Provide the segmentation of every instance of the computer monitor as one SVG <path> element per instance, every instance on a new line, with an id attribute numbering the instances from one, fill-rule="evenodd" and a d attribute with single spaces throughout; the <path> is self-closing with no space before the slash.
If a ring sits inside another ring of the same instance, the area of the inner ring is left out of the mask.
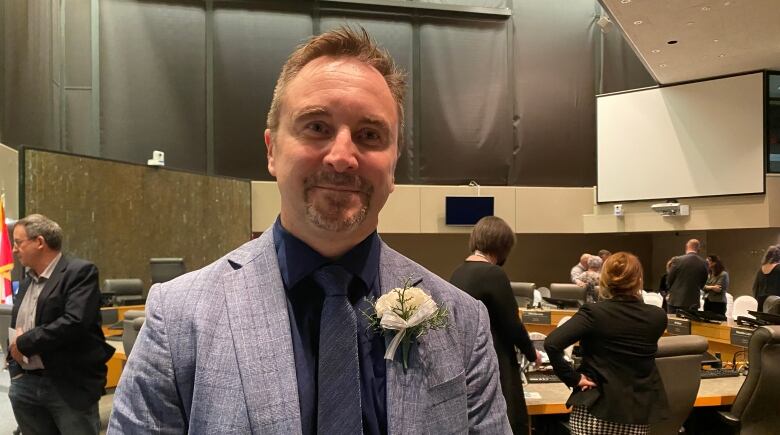
<path id="1" fill-rule="evenodd" d="M 150 258 L 151 283 L 154 284 L 169 281 L 185 273 L 185 270 L 183 258 Z"/>
<path id="2" fill-rule="evenodd" d="M 780 315 L 762 312 L 752 311 L 748 311 L 749 314 L 753 315 L 756 319 L 764 324 L 769 325 L 780 325 Z"/>
<path id="3" fill-rule="evenodd" d="M 486 216 L 492 216 L 494 213 L 494 197 L 469 197 L 447 196 L 445 200 L 445 221 L 446 225 L 463 226 L 475 225 L 480 219 Z"/>

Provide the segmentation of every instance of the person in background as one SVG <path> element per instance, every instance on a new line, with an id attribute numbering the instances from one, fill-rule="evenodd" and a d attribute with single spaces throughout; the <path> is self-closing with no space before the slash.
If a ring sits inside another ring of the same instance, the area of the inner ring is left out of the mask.
<path id="1" fill-rule="evenodd" d="M 471 254 L 453 273 L 450 282 L 484 304 L 488 310 L 494 346 L 497 354 L 501 386 L 507 405 L 507 414 L 514 434 L 527 434 L 529 422 L 515 349 L 516 345 L 531 363 L 541 360 L 518 314 L 518 307 L 513 295 L 509 280 L 502 267 L 515 242 L 515 235 L 507 223 L 498 217 L 488 216 L 480 219 L 472 231 L 469 243 Z"/>
<path id="2" fill-rule="evenodd" d="M 685 254 L 674 258 L 667 279 L 669 286 L 668 311 L 674 315 L 678 309 L 692 310 L 697 311 L 699 306 L 700 292 L 707 281 L 708 273 L 707 266 L 705 260 L 698 255 L 700 248 L 700 242 L 696 239 L 689 239 L 685 246 Z"/>
<path id="3" fill-rule="evenodd" d="M 106 363 L 114 353 L 114 348 L 106 343 L 101 327 L 98 268 L 92 263 L 78 258 L 62 256 L 63 231 L 56 222 L 40 214 L 32 214 L 16 222 L 13 229 L 13 251 L 25 271 L 12 311 L 11 325 L 17 336 L 10 340 L 10 348 L 6 357 L 11 381 L 8 393 L 15 418 L 23 434 L 98 434 L 100 429 L 98 402 L 104 391 L 107 372 Z"/>
<path id="4" fill-rule="evenodd" d="M 704 311 L 709 311 L 725 315 L 727 307 L 727 301 L 726 296 L 729 286 L 729 274 L 725 269 L 720 258 L 716 255 L 708 255 L 706 259 L 709 271 L 708 278 L 703 288 L 704 294 Z"/>
<path id="5" fill-rule="evenodd" d="M 603 262 L 601 257 L 597 256 L 591 256 L 588 260 L 588 269 L 577 278 L 575 282 L 578 286 L 586 288 L 586 302 L 596 302 L 598 299 L 595 290 L 599 283 L 600 276 L 600 272 Z"/>
<path id="6" fill-rule="evenodd" d="M 583 253 L 580 258 L 580 260 L 570 271 L 570 281 L 576 284 L 576 280 L 583 272 L 587 271 L 588 267 L 588 263 L 587 262 L 591 255 L 587 253 Z"/>
<path id="7" fill-rule="evenodd" d="M 674 258 L 675 257 L 671 257 L 667 262 L 665 267 L 665 271 L 660 280 L 658 293 L 662 294 L 663 300 L 662 308 L 667 312 L 667 302 L 669 290 L 668 278 L 668 274 L 671 269 Z"/>
<path id="8" fill-rule="evenodd" d="M 777 266 L 780 262 L 780 245 L 772 245 L 767 248 L 760 268 L 757 272 L 754 281 L 753 288 L 754 296 L 757 300 L 758 304 L 758 311 L 763 311 L 763 304 L 767 297 L 771 295 L 776 295 L 780 296 L 780 270 Z"/>
<path id="9" fill-rule="evenodd" d="M 606 260 L 611 254 L 610 250 L 602 249 L 598 251 L 598 257 L 601 258 L 602 262 Z"/>
<path id="10" fill-rule="evenodd" d="M 665 419 L 669 410 L 666 394 L 655 361 L 658 340 L 663 334 L 667 324 L 667 315 L 661 308 L 643 303 L 641 295 L 642 281 L 642 266 L 636 256 L 625 252 L 619 252 L 610 256 L 603 265 L 600 282 L 601 295 L 605 300 L 597 304 L 586 304 L 567 322 L 555 329 L 545 340 L 545 349 L 557 375 L 565 384 L 574 390 L 566 405 L 572 408 L 570 419 L 571 433 L 575 435 L 595 435 L 648 434 L 650 424 Z M 564 360 L 564 349 L 579 341 L 583 360 L 576 370 Z"/>

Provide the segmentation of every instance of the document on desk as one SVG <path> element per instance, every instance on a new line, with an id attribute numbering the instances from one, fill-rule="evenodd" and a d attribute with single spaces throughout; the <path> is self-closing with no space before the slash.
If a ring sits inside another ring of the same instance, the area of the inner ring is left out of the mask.
<path id="1" fill-rule="evenodd" d="M 539 392 L 529 391 L 524 391 L 524 395 L 525 399 L 540 399 L 542 398 L 540 393 Z"/>
<path id="2" fill-rule="evenodd" d="M 17 333 L 15 329 L 10 327 L 8 329 L 9 344 L 11 344 L 15 343 Z M 29 360 L 27 356 L 23 356 L 23 360 L 25 364 L 29 364 Z"/>

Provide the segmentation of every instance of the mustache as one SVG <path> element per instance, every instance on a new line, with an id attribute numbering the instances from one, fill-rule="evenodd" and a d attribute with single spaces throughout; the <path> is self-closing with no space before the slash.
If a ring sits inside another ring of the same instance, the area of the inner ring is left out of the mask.
<path id="1" fill-rule="evenodd" d="M 358 175 L 341 173 L 325 170 L 321 170 L 304 179 L 304 189 L 307 190 L 319 185 L 325 185 L 345 188 L 368 194 L 372 193 L 373 187 L 368 181 Z"/>

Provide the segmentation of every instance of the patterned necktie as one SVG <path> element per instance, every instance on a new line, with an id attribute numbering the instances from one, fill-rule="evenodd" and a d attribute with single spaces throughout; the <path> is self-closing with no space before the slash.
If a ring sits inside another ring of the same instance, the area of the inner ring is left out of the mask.
<path id="1" fill-rule="evenodd" d="M 315 272 L 313 278 L 323 289 L 325 296 L 322 309 L 320 326 L 318 374 L 317 428 L 320 435 L 341 434 L 362 434 L 362 423 L 361 400 L 357 337 L 357 318 L 348 298 L 348 287 L 353 275 L 339 265 L 327 265 Z"/>

